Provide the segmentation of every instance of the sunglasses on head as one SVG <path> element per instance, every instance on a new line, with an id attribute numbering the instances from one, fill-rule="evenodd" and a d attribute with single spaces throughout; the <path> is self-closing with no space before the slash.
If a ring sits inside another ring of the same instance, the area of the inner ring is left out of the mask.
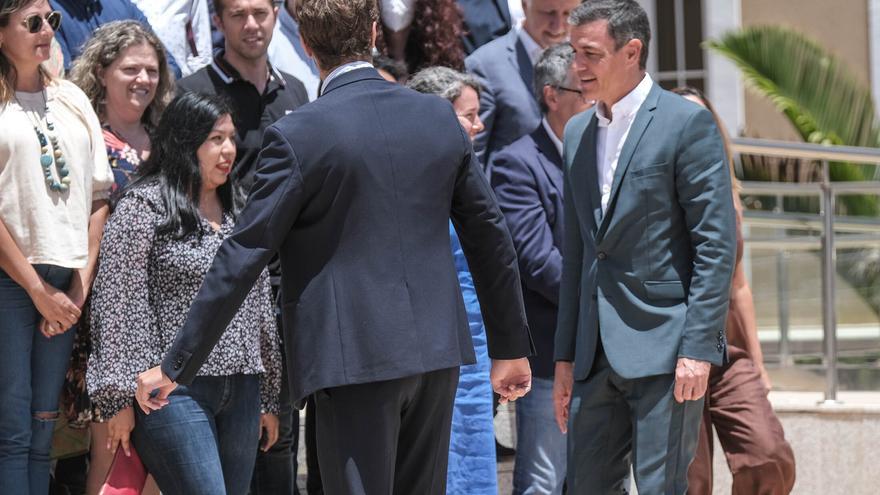
<path id="1" fill-rule="evenodd" d="M 26 27 L 29 33 L 35 34 L 41 31 L 44 20 L 39 14 L 33 14 L 28 16 L 22 21 L 22 25 Z M 62 18 L 62 14 L 57 11 L 52 11 L 45 16 L 45 21 L 53 31 L 57 31 L 60 25 Z"/>

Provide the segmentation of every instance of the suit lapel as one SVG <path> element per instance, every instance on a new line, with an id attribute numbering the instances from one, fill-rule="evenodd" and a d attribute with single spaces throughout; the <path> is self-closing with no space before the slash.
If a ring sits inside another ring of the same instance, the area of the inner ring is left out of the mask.
<path id="1" fill-rule="evenodd" d="M 558 193 L 562 193 L 563 188 L 562 179 L 562 160 L 555 145 L 542 124 L 531 135 L 539 152 L 539 162 L 551 183 Z"/>
<path id="2" fill-rule="evenodd" d="M 612 217 L 621 183 L 631 162 L 637 147 L 644 133 L 653 118 L 653 112 L 656 108 L 660 90 L 659 85 L 655 83 L 644 102 L 638 111 L 622 148 L 614 175 L 607 209 L 602 218 L 597 237 L 597 242 L 601 240 L 607 230 Z"/>
<path id="3" fill-rule="evenodd" d="M 533 86 L 533 69 L 531 61 L 525 48 L 515 31 L 512 31 L 515 37 L 515 42 L 513 46 L 514 53 L 512 55 L 511 62 L 517 67 L 523 81 L 531 94 Z"/>
<path id="4" fill-rule="evenodd" d="M 584 168 L 584 175 L 586 182 L 585 188 L 589 202 L 589 207 L 593 214 L 595 227 L 599 226 L 602 218 L 600 194 L 599 190 L 597 164 L 596 147 L 596 141 L 598 125 L 598 120 L 594 113 L 584 132 L 580 143 L 576 150 L 576 154 L 572 159 L 572 166 L 575 164 L 583 164 Z M 572 188 L 577 189 L 580 185 L 572 183 Z M 569 170 L 569 176 L 571 179 L 574 175 L 572 170 Z"/>

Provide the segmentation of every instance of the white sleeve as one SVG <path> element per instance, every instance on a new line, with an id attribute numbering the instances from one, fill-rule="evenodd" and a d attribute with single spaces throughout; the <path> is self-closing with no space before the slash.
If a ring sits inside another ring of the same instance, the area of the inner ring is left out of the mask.
<path id="1" fill-rule="evenodd" d="M 414 18 L 417 0 L 380 0 L 380 17 L 384 25 L 392 31 L 398 32 L 410 26 Z"/>

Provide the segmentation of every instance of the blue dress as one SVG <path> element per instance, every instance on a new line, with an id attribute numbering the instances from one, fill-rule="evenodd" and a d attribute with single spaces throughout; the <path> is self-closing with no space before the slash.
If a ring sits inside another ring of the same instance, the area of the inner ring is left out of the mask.
<path id="1" fill-rule="evenodd" d="M 461 366 L 459 382 L 454 403 L 447 480 L 447 495 L 497 495 L 497 470 L 494 435 L 492 393 L 490 381 L 490 360 L 488 354 L 486 334 L 472 278 L 456 232 L 450 222 L 450 236 L 454 259 L 467 314 L 477 360 L 476 364 Z"/>

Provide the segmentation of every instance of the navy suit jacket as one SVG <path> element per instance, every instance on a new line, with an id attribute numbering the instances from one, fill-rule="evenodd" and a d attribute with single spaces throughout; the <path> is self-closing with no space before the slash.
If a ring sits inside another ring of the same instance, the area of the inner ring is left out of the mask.
<path id="1" fill-rule="evenodd" d="M 598 122 L 594 108 L 572 118 L 566 126 L 564 151 L 565 173 L 565 253 L 555 348 L 555 360 L 574 361 L 574 379 L 583 380 L 589 375 L 600 339 L 611 367 L 626 379 L 673 373 L 679 356 L 720 364 L 726 359 L 725 322 L 736 249 L 736 225 L 728 164 L 720 134 L 710 111 L 665 90 L 655 83 L 636 115 L 618 159 L 606 212 L 602 213 L 598 179 L 596 144 Z"/>
<path id="2" fill-rule="evenodd" d="M 330 81 L 322 96 L 267 128 L 253 187 L 233 233 L 221 246 L 179 334 L 160 366 L 173 381 L 190 383 L 260 273 L 277 250 L 280 256 L 282 319 L 292 398 L 298 403 L 314 391 L 335 386 L 389 380 L 475 362 L 474 351 L 450 245 L 448 224 L 451 217 L 471 268 L 483 312 L 490 357 L 504 359 L 527 357 L 533 350 L 523 307 L 515 250 L 495 198 L 450 103 L 436 96 L 424 95 L 385 81 L 372 67 L 349 71 Z"/>
<path id="3" fill-rule="evenodd" d="M 507 33 L 512 26 L 507 0 L 456 0 L 463 12 L 465 32 L 462 39 L 466 55 L 470 54 L 483 45 Z"/>
<path id="4" fill-rule="evenodd" d="M 491 182 L 514 242 L 518 257 L 527 317 L 537 352 L 530 359 L 534 376 L 549 378 L 554 375 L 553 349 L 562 269 L 563 217 L 563 181 L 562 158 L 542 124 L 535 131 L 519 139 L 493 156 Z"/>
<path id="5" fill-rule="evenodd" d="M 483 87 L 480 93 L 480 117 L 486 129 L 474 139 L 474 148 L 481 162 L 486 166 L 490 163 L 492 154 L 521 137 L 532 132 L 540 124 L 542 116 L 533 91 L 533 67 L 526 51 L 515 29 L 511 29 L 507 34 L 483 46 L 466 58 L 465 63 L 467 70 L 478 78 Z"/>

